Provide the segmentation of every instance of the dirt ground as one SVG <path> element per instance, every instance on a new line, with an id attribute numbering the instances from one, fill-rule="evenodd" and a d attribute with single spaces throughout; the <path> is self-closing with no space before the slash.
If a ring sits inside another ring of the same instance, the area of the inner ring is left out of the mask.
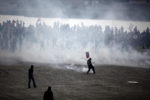
<path id="1" fill-rule="evenodd" d="M 54 68 L 54 65 L 40 64 L 36 64 L 34 70 L 34 74 L 35 80 L 37 84 L 37 88 L 33 88 L 33 86 L 29 89 L 27 88 L 28 78 L 28 69 L 30 66 L 30 64 L 20 64 L 18 65 L 0 65 L 0 100 L 42 100 L 44 92 L 46 91 L 48 86 L 51 86 L 54 95 L 54 99 L 57 100 L 150 100 L 150 69 L 138 68 L 126 67 L 124 66 L 106 65 L 95 66 L 96 71 L 95 75 L 91 74 L 87 75 L 86 72 L 77 72 L 77 71 L 58 68 Z M 139 83 L 128 83 L 128 81 L 135 81 Z"/>

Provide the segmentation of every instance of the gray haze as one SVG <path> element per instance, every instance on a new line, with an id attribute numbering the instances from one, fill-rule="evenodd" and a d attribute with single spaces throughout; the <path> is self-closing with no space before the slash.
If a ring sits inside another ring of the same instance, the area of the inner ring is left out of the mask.
<path id="1" fill-rule="evenodd" d="M 42 33 L 36 26 L 37 29 L 34 35 L 34 37 L 30 36 L 30 38 L 22 38 L 22 43 L 21 48 L 17 48 L 17 50 L 12 53 L 6 50 L 1 50 L 1 62 L 5 62 L 12 63 L 12 59 L 17 62 L 18 61 L 40 62 L 43 63 L 62 63 L 73 64 L 71 65 L 77 64 L 86 65 L 85 51 L 89 51 L 95 65 L 106 64 L 112 64 L 123 65 L 143 67 L 149 67 L 150 62 L 149 61 L 150 57 L 149 56 L 149 51 L 141 52 L 134 50 L 132 47 L 127 50 L 122 50 L 122 45 L 114 45 L 111 47 L 105 46 L 104 39 L 107 37 L 103 34 L 95 33 L 97 35 L 92 35 L 94 31 L 89 32 L 86 30 L 80 33 L 75 34 L 71 33 L 69 34 L 69 31 L 61 31 L 59 30 L 53 31 L 48 34 L 44 34 L 47 30 Z M 139 4 L 129 4 L 129 0 L 128 1 L 120 2 L 106 2 L 103 0 L 45 0 L 25 0 L 27 1 L 21 0 L 0 0 L 0 13 L 3 14 L 18 15 L 42 17 L 66 18 L 81 18 L 86 19 L 84 18 L 95 19 L 115 19 L 120 20 L 118 19 L 131 20 L 149 20 L 149 15 L 147 11 L 149 11 L 149 3 Z M 98 46 L 95 46 L 95 42 L 91 42 L 87 40 L 95 41 L 98 36 L 100 36 Z M 88 44 L 86 46 L 82 46 L 80 42 Z M 84 29 L 84 25 L 81 23 L 82 28 Z M 53 40 L 57 43 L 52 44 Z M 33 41 L 36 37 L 37 41 Z M 70 38 L 67 37 L 68 33 Z M 68 46 L 68 41 L 70 43 Z M 66 26 L 69 27 L 71 26 Z M 42 43 L 42 48 L 41 46 Z"/>
<path id="2" fill-rule="evenodd" d="M 42 17 L 51 17 L 56 18 L 54 17 L 65 18 L 83 18 L 102 19 L 113 19 L 134 20 L 145 20 L 143 21 L 150 20 L 150 15 L 149 13 L 150 9 L 150 5 L 149 0 L 137 0 L 139 1 L 131 0 L 0 0 L 0 14 L 19 15 L 29 16 Z"/>
<path id="3" fill-rule="evenodd" d="M 2 33 L 0 33 L 1 37 L 0 36 L 1 40 L 5 40 L 10 42 L 6 45 L 10 46 L 6 49 L 1 48 L 0 56 L 1 58 L 1 63 L 10 64 L 15 64 L 23 62 L 47 63 L 61 64 L 63 63 L 72 65 L 66 67 L 69 69 L 76 69 L 76 64 L 83 65 L 83 70 L 85 70 L 84 66 L 85 66 L 87 60 L 85 56 L 85 52 L 89 52 L 93 62 L 94 62 L 94 65 L 101 65 L 105 64 L 116 65 L 133 66 L 138 67 L 149 67 L 150 61 L 149 62 L 150 58 L 149 55 L 150 51 L 148 49 L 143 52 L 144 51 L 139 51 L 133 48 L 132 46 L 125 49 L 124 48 L 125 45 L 117 43 L 112 43 L 111 47 L 105 44 L 106 40 L 108 37 L 105 33 L 104 35 L 104 30 L 101 30 L 101 27 L 95 24 L 89 26 L 85 26 L 84 23 L 80 23 L 80 25 L 76 25 L 72 26 L 69 24 L 61 24 L 61 22 L 57 22 L 53 23 L 53 26 L 48 26 L 43 23 L 39 22 L 39 26 L 38 24 L 34 26 L 32 25 L 25 27 L 23 32 L 22 30 L 22 32 L 18 34 L 25 34 L 21 36 L 21 46 L 18 36 L 16 36 L 12 38 L 11 34 L 17 34 L 15 33 L 8 33 L 7 40 L 2 38 L 4 38 L 4 37 Z M 32 21 L 36 18 L 29 18 L 23 17 L 26 25 L 27 21 L 28 23 L 27 18 L 32 24 Z M 15 45 L 16 48 L 13 48 L 12 41 L 13 43 L 13 39 L 17 40 L 18 41 Z M 16 19 L 21 17 L 18 16 L 14 16 L 16 17 Z M 59 21 L 63 21 L 63 18 L 62 20 Z M 65 21 L 67 20 L 66 18 Z M 121 37 L 120 40 L 122 39 Z"/>

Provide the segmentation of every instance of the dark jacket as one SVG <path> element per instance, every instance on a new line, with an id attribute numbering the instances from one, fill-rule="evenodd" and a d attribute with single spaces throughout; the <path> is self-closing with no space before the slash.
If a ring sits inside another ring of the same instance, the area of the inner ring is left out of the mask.
<path id="1" fill-rule="evenodd" d="M 54 100 L 53 95 L 53 91 L 52 93 L 51 88 L 48 88 L 48 89 L 44 94 L 43 100 Z"/>
<path id="2" fill-rule="evenodd" d="M 91 60 L 91 59 L 90 57 L 87 61 L 88 68 L 89 67 L 93 67 Z"/>
<path id="3" fill-rule="evenodd" d="M 32 78 L 33 76 L 33 68 L 31 68 L 28 70 L 28 74 L 29 78 Z"/>

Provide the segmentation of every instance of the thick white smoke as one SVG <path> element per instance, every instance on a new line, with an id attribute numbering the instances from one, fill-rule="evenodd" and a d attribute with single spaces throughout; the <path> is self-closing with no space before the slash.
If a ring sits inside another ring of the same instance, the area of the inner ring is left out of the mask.
<path id="1" fill-rule="evenodd" d="M 68 23 L 69 24 L 62 24 L 58 25 L 58 29 L 51 31 L 47 30 L 47 29 L 51 29 L 55 27 L 54 23 L 53 26 L 48 26 L 44 27 L 45 29 L 37 28 L 37 27 L 34 22 L 30 22 L 30 23 L 35 26 L 31 26 L 37 29 L 28 37 L 23 37 L 22 40 L 21 50 L 19 46 L 18 46 L 16 51 L 12 53 L 6 51 L 2 51 L 1 54 L 1 59 L 5 58 L 14 59 L 15 57 L 15 61 L 25 61 L 43 63 L 52 63 L 57 64 L 61 63 L 70 64 L 72 65 L 71 67 L 67 67 L 72 69 L 73 65 L 78 64 L 82 65 L 86 65 L 86 61 L 85 52 L 89 51 L 91 57 L 94 64 L 97 65 L 109 64 L 118 65 L 132 66 L 141 67 L 149 67 L 150 62 L 149 51 L 141 52 L 140 52 L 129 47 L 127 50 L 124 50 L 121 45 L 113 45 L 112 47 L 108 46 L 105 46 L 104 40 L 105 38 L 105 34 L 101 33 L 94 33 L 94 29 L 93 32 L 89 33 L 90 30 L 85 30 L 83 29 L 87 27 L 91 27 L 91 29 L 94 27 L 98 26 L 98 24 L 96 24 L 85 26 L 84 24 L 86 23 L 81 23 L 82 21 L 80 20 L 81 22 L 75 25 L 79 24 L 79 27 L 75 27 L 72 25 Z M 68 30 L 73 28 L 81 28 L 79 32 L 74 33 L 70 33 L 73 31 Z M 64 28 L 70 28 L 67 30 L 61 29 L 60 28 L 61 25 L 65 25 Z M 65 22 L 66 20 L 59 20 L 61 24 L 61 22 Z M 32 20 L 37 20 L 37 17 L 36 19 L 32 18 Z M 5 60 L 9 62 L 12 60 Z M 31 19 L 25 17 L 25 19 Z M 72 22 L 77 20 L 71 20 Z M 44 29 L 44 32 L 40 31 Z M 43 18 L 43 20 L 47 20 L 45 19 Z M 88 22 L 92 22 L 91 20 Z M 146 23 L 146 25 L 150 25 L 148 24 Z M 106 26 L 102 26 L 102 28 L 104 27 Z M 3 62 L 3 60 L 0 61 Z M 100 25 L 102 24 L 101 22 Z M 142 22 L 141 25 L 143 24 Z M 28 27 L 30 26 L 25 26 Z"/>
<path id="2" fill-rule="evenodd" d="M 79 49 L 75 49 L 73 48 L 69 49 L 53 48 L 54 47 L 45 48 L 44 50 L 40 50 L 40 47 L 38 46 L 33 46 L 33 48 L 27 49 L 25 47 L 23 51 L 19 53 L 24 60 L 25 61 L 39 62 L 48 63 L 52 63 L 57 64 L 62 63 L 69 64 L 86 65 L 86 61 L 85 52 L 88 51 L 90 52 L 90 55 L 94 64 L 97 65 L 106 65 L 104 64 L 113 65 L 121 65 L 126 66 L 143 67 L 149 67 L 150 61 L 149 63 L 150 58 L 148 52 L 141 53 L 133 49 L 129 49 L 128 51 L 124 51 L 118 47 L 108 48 L 110 47 L 103 47 L 97 48 L 97 50 L 92 49 L 87 49 L 83 47 L 79 47 Z"/>

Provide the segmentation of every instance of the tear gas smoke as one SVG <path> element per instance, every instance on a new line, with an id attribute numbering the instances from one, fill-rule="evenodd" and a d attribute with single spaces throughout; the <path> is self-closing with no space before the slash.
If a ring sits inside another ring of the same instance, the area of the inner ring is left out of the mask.
<path id="1" fill-rule="evenodd" d="M 95 65 L 104 64 L 113 64 L 129 66 L 148 67 L 150 63 L 149 51 L 141 52 L 131 48 L 132 46 L 125 50 L 125 45 L 122 43 L 110 43 L 110 46 L 106 45 L 106 38 L 108 41 L 111 37 L 107 36 L 104 31 L 108 25 L 114 30 L 123 26 L 124 30 L 128 32 L 137 26 L 137 29 L 141 32 L 147 28 L 145 27 L 150 27 L 150 22 L 132 21 L 130 20 L 149 20 L 149 6 L 147 3 L 144 7 L 139 5 L 128 4 L 128 0 L 126 2 L 122 2 L 122 0 L 110 0 L 107 2 L 104 0 L 42 0 L 31 0 L 33 1 L 25 0 L 15 0 L 11 1 L 7 0 L 2 0 L 0 8 L 0 13 L 11 14 L 6 16 L 1 14 L 0 18 L 0 22 L 3 23 L 3 21 L 12 20 L 20 20 L 25 22 L 25 28 L 20 30 L 16 30 L 20 34 L 13 34 L 7 30 L 0 33 L 0 37 L 1 53 L 0 51 L 1 62 L 8 63 L 13 63 L 13 59 L 15 58 L 15 62 L 22 61 L 36 62 L 51 63 L 63 63 L 72 64 L 66 68 L 71 69 L 77 68 L 75 64 L 86 65 L 86 61 L 85 52 L 89 52 L 92 58 Z M 51 19 L 47 18 L 40 18 L 39 23 L 37 23 L 38 18 L 33 17 L 34 16 L 47 17 L 51 17 Z M 106 20 L 94 20 L 96 19 L 108 19 Z M 23 16 L 11 16 L 14 15 L 25 15 Z M 120 41 L 125 37 L 120 37 Z M 25 16 L 32 16 L 32 17 L 23 17 Z M 121 19 L 126 20 L 126 21 L 119 20 Z M 3 33 L 8 33 L 7 35 Z"/>
<path id="2" fill-rule="evenodd" d="M 17 43 L 16 50 L 12 53 L 8 50 L 9 51 L 3 50 L 2 49 L 0 54 L 1 58 L 1 62 L 2 62 L 4 57 L 7 59 L 17 58 L 17 60 L 33 62 L 49 63 L 53 63 L 57 64 L 61 63 L 70 64 L 66 68 L 74 70 L 75 69 L 78 71 L 82 71 L 86 70 L 84 66 L 85 64 L 86 66 L 86 62 L 85 51 L 89 51 L 91 57 L 95 65 L 106 64 L 123 65 L 128 66 L 145 67 L 149 67 L 150 62 L 149 51 L 144 52 L 140 52 L 136 50 L 129 47 L 129 48 L 124 50 L 122 45 L 116 44 L 111 45 L 113 46 L 107 46 L 105 45 L 105 41 L 106 35 L 102 33 L 103 29 L 102 30 L 98 30 L 98 28 L 100 28 L 97 24 L 85 25 L 84 21 L 80 20 L 78 24 L 73 25 L 64 23 L 62 23 L 69 19 L 59 20 L 59 22 L 55 23 L 51 23 L 53 26 L 41 24 L 41 26 L 36 25 L 34 21 L 38 19 L 36 18 L 29 18 L 23 17 L 22 19 L 27 20 L 25 19 L 30 19 L 30 24 L 35 25 L 36 26 L 26 26 L 24 33 L 26 35 L 21 38 L 22 43 L 21 44 Z M 79 64 L 83 66 L 83 68 L 79 68 L 74 64 Z M 43 20 L 49 20 L 47 19 L 42 18 L 43 22 L 47 23 Z M 70 19 L 72 22 L 76 22 L 76 20 Z M 28 21 L 25 21 L 25 23 L 29 24 Z M 97 30 L 98 33 L 95 33 L 95 30 Z M 92 20 L 88 21 L 92 23 Z M 29 32 L 29 29 L 31 29 L 31 32 Z M 18 19 L 19 17 L 14 16 Z M 105 27 L 103 24 L 102 28 Z M 8 60 L 9 64 L 10 60 Z M 100 26 L 102 23 L 99 24 Z M 145 25 L 149 25 L 149 22 L 148 24 Z M 141 25 L 143 24 L 142 22 Z M 90 30 L 85 30 L 88 29 Z"/>

